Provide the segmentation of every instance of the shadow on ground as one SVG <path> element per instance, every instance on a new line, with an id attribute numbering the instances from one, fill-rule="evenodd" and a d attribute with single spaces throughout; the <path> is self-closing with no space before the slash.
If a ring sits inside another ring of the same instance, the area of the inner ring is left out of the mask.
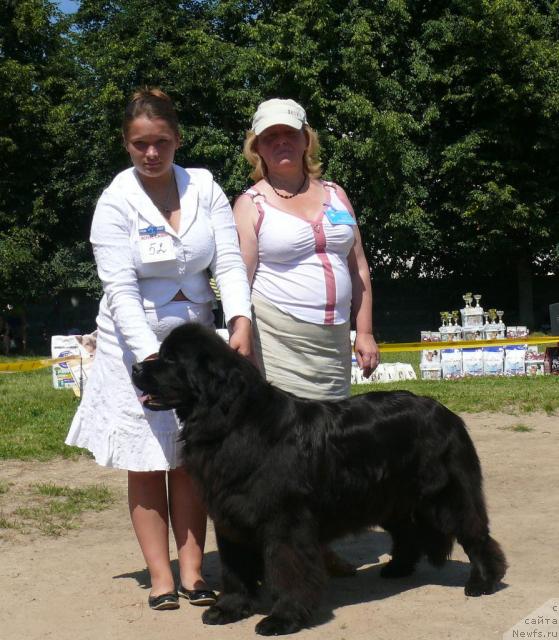
<path id="1" fill-rule="evenodd" d="M 338 541 L 332 546 L 339 555 L 359 568 L 356 575 L 352 577 L 331 579 L 326 587 L 321 606 L 314 616 L 312 625 L 317 626 L 333 620 L 335 610 L 346 606 L 386 599 L 401 593 L 427 585 L 433 585 L 463 589 L 470 572 L 470 563 L 451 559 L 441 568 L 434 568 L 425 559 L 419 563 L 414 574 L 406 578 L 392 579 L 383 579 L 379 574 L 387 559 L 379 560 L 383 556 L 390 553 L 390 537 L 383 531 L 369 531 L 358 536 Z M 216 550 L 205 553 L 204 564 L 204 574 L 210 588 L 220 591 L 220 570 L 219 555 Z M 114 579 L 135 579 L 140 587 L 148 589 L 150 585 L 148 571 L 144 569 L 113 576 Z M 267 614 L 270 604 L 265 597 L 257 604 L 255 613 Z M 173 561 L 173 572 L 178 577 L 178 563 Z"/>

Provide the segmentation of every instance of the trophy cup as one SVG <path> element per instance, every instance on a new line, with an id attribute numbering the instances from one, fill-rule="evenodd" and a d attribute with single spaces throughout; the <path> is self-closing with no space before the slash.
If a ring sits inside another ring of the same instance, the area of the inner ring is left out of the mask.
<path id="1" fill-rule="evenodd" d="M 505 313 L 501 310 L 496 310 L 496 314 L 498 318 L 498 324 L 497 322 L 498 332 L 498 337 L 500 338 L 504 338 L 505 336 L 506 331 L 505 330 L 505 326 L 502 319 L 504 314 Z"/>
<path id="2" fill-rule="evenodd" d="M 440 311 L 441 321 L 441 326 L 439 330 L 441 335 L 441 341 L 446 341 L 449 339 L 450 327 L 450 313 L 447 311 Z"/>
<path id="3" fill-rule="evenodd" d="M 474 327 L 481 327 L 483 323 L 483 310 L 480 304 L 481 294 L 476 294 L 474 295 L 470 292 L 466 292 L 462 297 L 465 303 L 465 307 L 461 311 L 463 332 L 465 332 L 467 328 Z M 475 306 L 471 306 L 474 299 L 476 303 Z M 464 339 L 469 339 L 464 335 Z"/>
<path id="4" fill-rule="evenodd" d="M 453 341 L 458 341 L 462 339 L 462 328 L 459 324 L 460 311 L 456 310 L 452 310 L 450 315 L 452 322 L 451 336 L 450 336 Z"/>
<path id="5" fill-rule="evenodd" d="M 491 340 L 497 339 L 499 336 L 499 328 L 496 323 L 497 314 L 496 309 L 490 308 L 487 313 L 488 314 L 489 322 L 484 326 L 484 330 L 486 339 Z"/>
<path id="6" fill-rule="evenodd" d="M 470 313 L 470 322 L 472 326 L 479 327 L 477 336 L 480 336 L 479 330 L 483 325 L 483 309 L 480 304 L 481 294 L 474 294 L 473 297 L 475 301 L 475 305 L 472 309 Z"/>
<path id="7" fill-rule="evenodd" d="M 462 327 L 466 328 L 469 324 L 469 318 L 468 318 L 471 302 L 471 293 L 466 293 L 461 296 L 464 301 L 464 306 L 461 310 L 462 323 Z"/>

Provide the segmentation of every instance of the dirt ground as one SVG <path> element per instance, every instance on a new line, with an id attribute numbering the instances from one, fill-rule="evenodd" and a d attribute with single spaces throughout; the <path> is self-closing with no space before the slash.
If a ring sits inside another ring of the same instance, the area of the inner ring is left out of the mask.
<path id="1" fill-rule="evenodd" d="M 379 577 L 380 566 L 388 560 L 389 542 L 384 532 L 374 531 L 337 543 L 337 551 L 360 567 L 357 577 L 331 580 L 313 627 L 299 633 L 301 639 L 339 640 L 362 639 L 373 640 L 428 639 L 477 640 L 500 639 L 506 630 L 551 598 L 559 598 L 559 555 L 557 546 L 559 518 L 559 419 L 543 415 L 515 416 L 500 414 L 464 415 L 478 450 L 484 471 L 486 492 L 493 534 L 506 551 L 510 567 L 500 591 L 482 598 L 466 598 L 462 589 L 470 567 L 461 548 L 456 548 L 451 560 L 439 571 L 422 562 L 412 577 L 389 582 Z M 200 619 L 201 610 L 182 600 L 180 610 L 154 613 L 147 606 L 148 587 L 146 570 L 127 515 L 125 473 L 100 468 L 91 461 L 83 459 L 75 462 L 58 460 L 50 463 L 1 462 L 0 480 L 23 486 L 38 482 L 51 482 L 73 486 L 105 482 L 119 496 L 113 507 L 100 513 L 86 513 L 80 528 L 58 538 L 15 535 L 0 541 L 0 639 L 5 640 L 34 640 L 52 638 L 58 640 L 140 640 L 158 638 L 233 640 L 255 637 L 253 629 L 261 614 L 239 623 L 220 627 L 204 626 Z M 206 579 L 213 588 L 219 588 L 219 561 L 213 533 L 210 528 L 205 564 Z M 520 424 L 531 431 L 515 430 Z"/>

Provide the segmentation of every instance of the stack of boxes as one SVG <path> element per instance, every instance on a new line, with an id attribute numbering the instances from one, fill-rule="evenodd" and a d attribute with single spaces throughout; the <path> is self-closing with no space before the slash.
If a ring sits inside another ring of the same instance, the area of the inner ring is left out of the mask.
<path id="1" fill-rule="evenodd" d="M 505 376 L 528 375 L 540 375 L 544 373 L 544 354 L 539 352 L 537 346 L 515 345 L 440 349 L 436 344 L 442 342 L 488 340 L 504 338 L 516 338 L 528 336 L 528 328 L 523 326 L 506 327 L 502 320 L 503 312 L 492 309 L 485 312 L 479 303 L 481 296 L 477 295 L 465 294 L 466 306 L 458 312 L 441 312 L 442 324 L 438 331 L 421 331 L 421 341 L 427 343 L 421 357 L 420 368 L 422 379 L 451 379 L 489 375 Z M 551 373 L 552 359 L 548 358 L 549 362 L 547 368 Z M 478 302 L 475 306 L 471 306 L 472 297 Z M 559 352 L 557 362 L 557 370 L 559 374 Z M 460 314 L 462 325 L 458 324 Z"/>

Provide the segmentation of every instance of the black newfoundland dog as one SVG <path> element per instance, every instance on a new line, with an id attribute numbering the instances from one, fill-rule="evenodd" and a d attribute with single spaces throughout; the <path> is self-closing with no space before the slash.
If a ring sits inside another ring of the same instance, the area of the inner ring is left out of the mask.
<path id="1" fill-rule="evenodd" d="M 162 343 L 159 358 L 134 365 L 133 382 L 148 395 L 145 405 L 152 409 L 175 409 L 184 427 L 182 434 L 184 463 L 200 487 L 214 523 L 222 567 L 222 592 L 217 603 L 203 613 L 205 624 L 227 624 L 251 615 L 256 588 L 263 582 L 273 598 L 271 613 L 256 625 L 257 634 L 274 635 L 293 633 L 310 623 L 313 610 L 317 607 L 326 578 L 320 547 L 334 539 L 374 525 L 384 528 L 393 537 L 392 558 L 381 570 L 383 578 L 409 576 L 423 554 L 435 565 L 442 565 L 450 555 L 455 539 L 462 545 L 471 562 L 471 572 L 464 589 L 467 596 L 491 594 L 506 571 L 506 560 L 498 543 L 490 537 L 479 459 L 461 418 L 434 400 L 402 391 L 365 393 L 342 401 L 316 401 L 300 399 L 265 382 L 256 367 L 232 350 L 217 334 L 198 325 L 187 324 L 174 330 Z"/>

